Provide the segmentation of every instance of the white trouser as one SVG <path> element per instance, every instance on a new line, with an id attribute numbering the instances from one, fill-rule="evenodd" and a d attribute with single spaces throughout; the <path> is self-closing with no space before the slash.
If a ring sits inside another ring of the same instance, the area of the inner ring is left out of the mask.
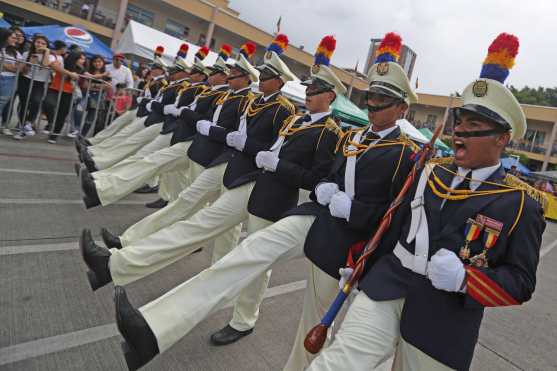
<path id="1" fill-rule="evenodd" d="M 228 323 L 231 327 L 239 331 L 245 331 L 253 328 L 259 316 L 259 308 L 262 301 L 270 279 L 271 273 L 271 268 L 263 273 L 251 283 L 242 290 L 236 299 L 233 311 L 232 320 Z M 248 235 L 255 233 L 260 230 L 264 229 L 273 224 L 272 222 L 258 217 L 249 213 L 247 229 Z M 228 251 L 220 251 L 216 254 L 213 252 L 214 263 L 228 253 L 231 249 L 237 246 L 228 246 Z"/>
<path id="2" fill-rule="evenodd" d="M 189 186 L 192 182 L 188 174 L 187 168 L 188 170 L 189 159 L 186 154 L 183 167 L 178 167 L 174 170 L 165 172 L 160 174 L 158 196 L 162 199 L 169 202 L 175 201 L 179 196 L 179 194 Z"/>
<path id="3" fill-rule="evenodd" d="M 214 201 L 219 195 L 221 191 L 223 174 L 226 168 L 226 164 L 222 164 L 217 166 L 203 170 L 190 186 L 180 193 L 179 197 L 174 201 L 165 207 L 146 217 L 128 228 L 119 238 L 123 247 L 131 245 L 156 232 L 181 220 L 185 220 L 202 208 L 206 203 Z M 194 167 L 198 170 L 191 171 L 189 172 L 194 173 L 203 168 L 197 163 L 190 161 L 190 168 Z"/>
<path id="4" fill-rule="evenodd" d="M 247 201 L 255 183 L 254 181 L 233 189 L 224 191 L 214 203 L 200 210 L 189 218 L 175 223 L 127 246 L 121 250 L 113 249 L 109 264 L 112 277 L 115 285 L 124 285 L 153 273 L 165 267 L 190 254 L 208 242 L 242 223 L 247 217 Z"/>
<path id="5" fill-rule="evenodd" d="M 316 356 L 306 351 L 304 345 L 304 341 L 307 334 L 315 325 L 319 324 L 322 318 L 334 300 L 339 291 L 338 280 L 336 280 L 313 264 L 310 264 L 307 285 L 304 295 L 304 299 L 302 313 L 298 326 L 295 340 L 290 353 L 289 357 L 283 371 L 301 371 L 306 369 L 310 363 Z M 327 335 L 325 346 L 329 343 L 333 326 L 331 326 Z"/>
<path id="6" fill-rule="evenodd" d="M 195 326 L 209 315 L 222 308 L 235 299 L 241 292 L 245 288 L 269 269 L 276 263 L 303 256 L 303 248 L 306 235 L 314 220 L 314 216 L 292 216 L 280 220 L 272 225 L 249 236 L 233 250 L 213 265 L 161 297 L 143 306 L 140 310 L 157 339 L 159 350 L 163 353 L 192 330 Z"/>
<path id="7" fill-rule="evenodd" d="M 112 136 L 136 119 L 137 109 L 133 109 L 135 110 L 130 110 L 115 119 L 111 124 L 107 126 L 102 130 L 98 132 L 95 136 L 86 139 L 93 145 L 99 144 L 101 142 Z"/>
<path id="8" fill-rule="evenodd" d="M 119 162 L 137 152 L 139 149 L 147 144 L 157 137 L 162 127 L 162 123 L 160 124 L 155 124 L 145 128 L 141 131 L 137 132 L 118 144 L 118 145 L 107 150 L 101 154 L 95 155 L 93 159 L 98 170 L 102 170 L 114 165 Z"/>
<path id="9" fill-rule="evenodd" d="M 152 153 L 140 158 L 137 154 L 126 159 L 107 169 L 92 173 L 101 204 L 104 206 L 113 203 L 126 196 L 144 184 L 148 183 L 150 179 L 157 178 L 158 174 L 166 169 L 170 169 L 174 167 L 176 162 L 180 161 L 180 152 L 182 157 L 186 154 L 178 148 L 174 149 L 168 146 L 170 139 L 159 135 L 156 139 L 143 148 L 150 147 L 153 151 L 158 146 L 160 148 Z"/>
<path id="10" fill-rule="evenodd" d="M 144 122 L 146 121 L 146 117 L 142 118 L 136 118 L 129 124 L 120 130 L 110 137 L 98 144 L 91 146 L 87 148 L 88 151 L 92 156 L 101 155 L 106 151 L 116 146 L 132 135 L 146 128 L 145 127 Z"/>
<path id="11" fill-rule="evenodd" d="M 308 370 L 315 371 L 330 371 L 343 369 L 357 371 L 362 370 L 373 370 L 393 355 L 396 349 L 396 354 L 392 370 L 417 371 L 445 371 L 451 369 L 404 341 L 400 334 L 400 321 L 402 309 L 404 305 L 404 299 L 399 299 L 387 301 L 374 301 L 361 291 L 350 306 L 342 324 L 331 345 L 323 350 L 319 356 L 312 362 Z"/>

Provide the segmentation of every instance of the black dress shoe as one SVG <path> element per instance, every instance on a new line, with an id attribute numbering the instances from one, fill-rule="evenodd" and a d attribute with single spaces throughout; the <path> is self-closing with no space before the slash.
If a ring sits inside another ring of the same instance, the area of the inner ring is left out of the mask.
<path id="1" fill-rule="evenodd" d="M 108 267 L 109 259 L 111 254 L 109 250 L 103 247 L 96 245 L 92 237 L 90 230 L 84 229 L 82 232 L 80 239 L 79 244 L 83 259 L 86 264 L 90 269 L 87 273 L 88 280 L 93 291 L 111 282 L 112 278 Z"/>
<path id="2" fill-rule="evenodd" d="M 81 186 L 85 196 L 83 199 L 85 206 L 87 209 L 101 205 L 96 188 L 95 182 L 86 169 L 81 171 Z"/>
<path id="3" fill-rule="evenodd" d="M 74 163 L 74 170 L 77 176 L 79 177 L 80 175 L 81 168 L 81 164 L 79 163 Z"/>
<path id="4" fill-rule="evenodd" d="M 146 204 L 144 205 L 148 208 L 160 209 L 165 207 L 168 205 L 168 201 L 165 200 L 161 198 L 160 198 L 155 201 Z"/>
<path id="5" fill-rule="evenodd" d="M 81 134 L 78 134 L 77 138 L 82 146 L 91 146 L 91 142 Z"/>
<path id="6" fill-rule="evenodd" d="M 134 193 L 143 194 L 149 194 L 158 192 L 158 186 L 150 187 L 152 186 L 147 185 L 143 185 L 143 186 L 135 190 Z"/>
<path id="7" fill-rule="evenodd" d="M 92 158 L 87 149 L 87 147 L 82 147 L 81 155 L 81 159 L 85 165 L 89 172 L 94 172 L 98 170 L 93 159 Z"/>
<path id="8" fill-rule="evenodd" d="M 105 228 L 101 228 L 101 236 L 104 242 L 107 246 L 109 248 L 114 248 L 121 249 L 122 245 L 119 237 L 113 234 Z"/>
<path id="9" fill-rule="evenodd" d="M 229 324 L 222 329 L 215 333 L 211 335 L 210 340 L 212 344 L 218 346 L 227 345 L 233 343 L 246 336 L 252 333 L 254 329 L 250 329 L 245 331 L 239 331 L 233 328 Z"/>
<path id="10" fill-rule="evenodd" d="M 80 152 L 81 154 L 82 147 L 81 143 L 77 137 L 74 140 L 74 142 L 75 148 L 79 156 Z"/>
<path id="11" fill-rule="evenodd" d="M 160 353 L 156 338 L 148 324 L 140 311 L 134 308 L 128 299 L 124 288 L 120 286 L 116 286 L 114 296 L 116 312 L 116 320 L 119 331 L 125 340 L 122 347 L 127 365 L 129 370 L 136 370 L 143 366 Z"/>

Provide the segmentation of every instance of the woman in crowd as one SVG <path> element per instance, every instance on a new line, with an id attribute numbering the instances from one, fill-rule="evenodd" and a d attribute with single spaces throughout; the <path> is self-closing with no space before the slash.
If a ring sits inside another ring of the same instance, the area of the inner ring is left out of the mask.
<path id="1" fill-rule="evenodd" d="M 83 71 L 86 60 L 85 54 L 81 52 L 72 52 L 67 55 L 62 63 L 56 61 L 51 65 L 55 73 L 45 101 L 48 124 L 49 135 L 48 142 L 52 144 L 56 144 L 57 138 L 63 127 L 68 114 L 71 108 L 72 98 L 73 93 L 76 82 Z"/>
<path id="2" fill-rule="evenodd" d="M 29 52 L 23 52 L 23 60 L 30 63 L 34 64 L 34 67 L 24 63 L 18 82 L 19 110 L 19 123 L 18 132 L 14 135 L 14 139 L 22 139 L 26 136 L 31 136 L 35 134 L 33 127 L 33 123 L 36 119 L 38 114 L 48 81 L 49 81 L 51 73 L 49 66 L 56 61 L 56 57 L 50 53 L 48 46 L 48 40 L 45 35 L 37 34 L 33 38 Z"/>
<path id="3" fill-rule="evenodd" d="M 107 88 L 111 87 L 105 82 L 89 80 L 84 83 L 86 84 L 90 84 L 89 93 L 89 98 L 87 103 L 87 111 L 86 122 L 81 132 L 82 135 L 86 135 L 92 126 L 94 126 L 94 134 L 103 129 L 97 124 L 102 123 L 106 107 L 105 106 L 105 100 L 103 96 L 107 93 Z M 109 74 L 106 70 L 105 65 L 105 61 L 103 57 L 99 55 L 95 55 L 90 61 L 88 71 L 86 76 L 105 81 L 109 81 Z M 87 87 L 85 84 L 84 91 L 86 91 Z"/>
<path id="4" fill-rule="evenodd" d="M 0 28 L 0 63 L 2 63 L 0 77 L 0 113 L 4 112 L 4 110 L 9 111 L 8 106 L 14 90 L 16 74 L 19 67 L 18 61 L 23 58 L 16 48 L 17 40 L 16 34 L 13 30 Z M 13 135 L 10 129 L 4 126 L 2 129 L 3 134 L 8 135 Z M 3 120 L 3 122 L 7 122 L 7 120 Z"/>

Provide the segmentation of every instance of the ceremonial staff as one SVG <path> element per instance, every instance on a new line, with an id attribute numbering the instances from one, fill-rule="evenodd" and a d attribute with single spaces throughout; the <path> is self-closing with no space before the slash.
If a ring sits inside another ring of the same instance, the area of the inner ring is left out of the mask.
<path id="1" fill-rule="evenodd" d="M 370 240 L 367 242 L 363 253 L 356 263 L 352 273 L 348 281 L 340 291 L 319 324 L 312 328 L 307 335 L 304 342 L 304 346 L 308 352 L 315 354 L 320 351 L 327 337 L 327 331 L 333 322 L 352 289 L 359 279 L 364 270 L 365 264 L 367 260 L 376 249 L 382 237 L 390 226 L 393 214 L 398 208 L 411 187 L 418 173 L 424 166 L 427 160 L 434 152 L 434 143 L 444 128 L 444 124 L 448 117 L 448 111 L 451 107 L 453 96 L 451 95 L 449 99 L 448 106 L 443 119 L 437 126 L 429 143 L 425 144 L 421 151 L 416 154 L 416 161 L 405 181 L 402 188 L 384 215 L 376 231 Z"/>

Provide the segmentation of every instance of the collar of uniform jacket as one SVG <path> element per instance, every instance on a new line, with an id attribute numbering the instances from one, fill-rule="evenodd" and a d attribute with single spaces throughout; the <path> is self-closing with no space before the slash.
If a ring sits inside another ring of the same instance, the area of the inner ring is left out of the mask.
<path id="1" fill-rule="evenodd" d="M 266 102 L 278 95 L 281 92 L 276 92 L 266 97 L 264 96 L 262 96 L 263 101 Z"/>
<path id="2" fill-rule="evenodd" d="M 232 92 L 235 94 L 238 94 L 249 89 L 250 89 L 249 85 L 248 87 L 242 88 Z"/>
<path id="3" fill-rule="evenodd" d="M 379 136 L 381 140 L 383 138 L 384 138 L 392 132 L 397 129 L 398 126 L 396 125 L 393 126 L 383 130 L 377 132 L 373 130 L 372 125 L 370 125 L 368 129 L 363 133 L 362 138 L 369 132 L 371 132 Z"/>
<path id="4" fill-rule="evenodd" d="M 501 165 L 499 161 L 497 164 L 492 166 L 475 169 L 474 170 L 458 167 L 457 171 L 457 175 L 453 179 L 451 185 L 452 189 L 456 188 L 464 179 L 464 178 L 471 170 L 471 174 L 467 176 L 472 179 L 470 182 L 470 188 L 473 192 L 480 186 L 482 182 L 489 178 Z"/>
<path id="5" fill-rule="evenodd" d="M 211 86 L 211 90 L 215 91 L 220 89 L 228 87 L 228 85 L 226 84 L 222 84 L 220 85 L 216 85 L 212 87 Z"/>
<path id="6" fill-rule="evenodd" d="M 310 115 L 310 119 L 311 119 L 310 123 L 314 123 L 320 120 L 324 117 L 331 115 L 331 111 L 325 111 L 327 112 L 322 112 L 311 114 Z"/>

